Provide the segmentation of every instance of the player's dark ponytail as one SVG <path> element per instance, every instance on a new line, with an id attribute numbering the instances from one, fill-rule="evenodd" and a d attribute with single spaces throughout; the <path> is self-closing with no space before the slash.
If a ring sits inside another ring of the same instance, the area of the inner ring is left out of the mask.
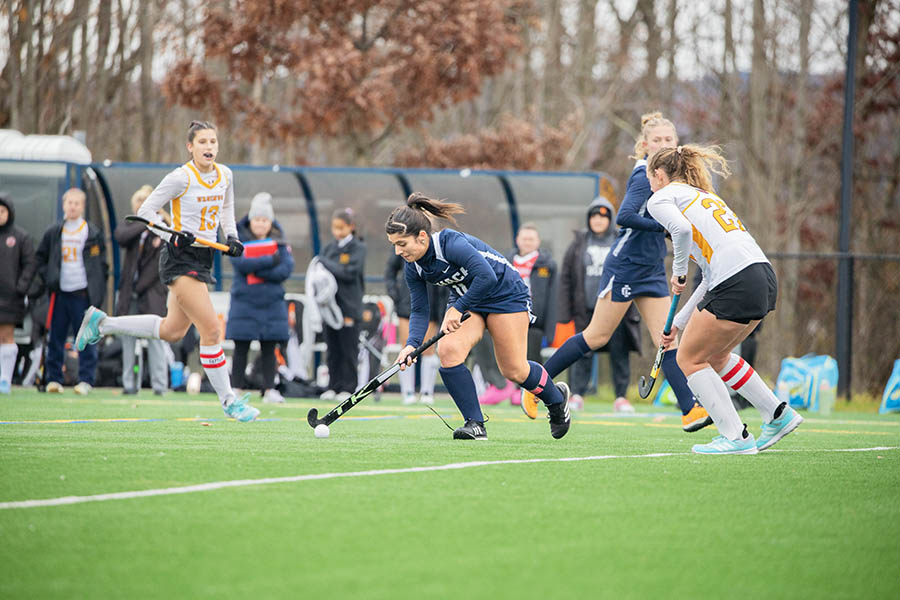
<path id="1" fill-rule="evenodd" d="M 398 234 L 416 236 L 421 231 L 431 234 L 431 221 L 426 213 L 430 214 L 435 217 L 449 220 L 452 224 L 456 224 L 454 214 L 464 214 L 465 210 L 461 205 L 454 203 L 449 203 L 430 198 L 420 193 L 413 193 L 408 198 L 405 206 L 398 207 L 391 214 L 386 223 L 385 229 L 387 234 Z"/>
<path id="2" fill-rule="evenodd" d="M 216 126 L 210 122 L 206 121 L 202 121 L 192 120 L 189 125 L 187 138 L 188 142 L 192 142 L 195 136 L 198 131 L 206 129 L 217 130 Z"/>

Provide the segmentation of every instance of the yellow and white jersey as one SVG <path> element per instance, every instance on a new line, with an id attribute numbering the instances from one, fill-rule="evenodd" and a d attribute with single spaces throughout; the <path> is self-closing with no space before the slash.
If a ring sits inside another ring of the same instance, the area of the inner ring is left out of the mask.
<path id="1" fill-rule="evenodd" d="M 687 262 L 688 256 L 699 265 L 711 289 L 749 265 L 769 261 L 740 220 L 718 195 L 681 183 L 671 183 L 652 195 L 648 202 L 648 210 L 655 219 L 669 231 L 672 237 L 674 252 L 673 275 L 683 275 L 687 274 Z"/>
<path id="2" fill-rule="evenodd" d="M 88 224 L 82 217 L 74 221 L 65 220 L 62 227 L 61 238 L 60 290 L 66 292 L 82 290 L 88 287 L 86 270 L 83 257 L 83 251 L 88 235 Z"/>
<path id="3" fill-rule="evenodd" d="M 671 234 L 674 254 L 673 275 L 687 275 L 688 258 L 697 263 L 702 272 L 703 280 L 675 318 L 674 325 L 683 330 L 693 310 L 708 290 L 714 288 L 749 265 L 770 262 L 739 219 L 718 195 L 681 183 L 673 182 L 653 194 L 647 204 L 648 211 Z"/>
<path id="4" fill-rule="evenodd" d="M 226 236 L 231 235 L 237 236 L 234 214 L 234 193 L 232 173 L 227 166 L 214 163 L 212 171 L 203 174 L 191 161 L 169 173 L 140 207 L 138 215 L 153 222 L 158 221 L 157 211 L 171 202 L 172 229 L 176 231 L 187 231 L 200 238 L 210 241 L 217 241 L 217 229 L 221 226 Z M 158 234 L 166 239 L 168 234 Z"/>

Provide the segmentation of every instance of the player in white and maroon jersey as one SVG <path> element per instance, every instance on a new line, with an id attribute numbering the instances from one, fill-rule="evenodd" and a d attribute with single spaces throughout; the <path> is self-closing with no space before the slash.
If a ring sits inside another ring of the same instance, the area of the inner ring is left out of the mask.
<path id="1" fill-rule="evenodd" d="M 182 339 L 192 323 L 196 326 L 200 337 L 200 355 L 201 363 L 227 415 L 243 422 L 253 421 L 260 412 L 248 404 L 249 393 L 237 398 L 232 388 L 222 347 L 219 321 L 210 299 L 207 284 L 212 282 L 213 250 L 196 242 L 197 237 L 215 242 L 220 225 L 226 236 L 229 256 L 241 256 L 244 247 L 238 240 L 234 214 L 234 189 L 231 169 L 215 162 L 218 151 L 218 141 L 216 127 L 209 122 L 192 121 L 188 128 L 187 145 L 192 160 L 168 174 L 139 208 L 138 215 L 151 222 L 157 220 L 157 211 L 170 202 L 173 223 L 171 228 L 181 234 L 177 235 L 153 231 L 167 242 L 160 252 L 160 278 L 170 291 L 166 316 L 136 315 L 109 317 L 97 308 L 86 313 L 76 339 L 76 346 L 80 348 L 100 340 L 103 335 L 125 334 L 137 337 L 157 338 L 172 342 Z"/>
<path id="2" fill-rule="evenodd" d="M 775 308 L 777 293 L 776 276 L 767 258 L 740 220 L 713 190 L 709 170 L 728 176 L 727 163 L 716 148 L 688 145 L 660 150 L 649 159 L 647 172 L 653 194 L 648 202 L 648 211 L 671 235 L 674 249 L 673 272 L 671 283 L 673 293 L 680 294 L 686 285 L 678 280 L 686 275 L 689 257 L 699 265 L 704 279 L 675 319 L 672 331 L 662 338 L 664 343 L 672 343 L 679 331 L 683 331 L 677 353 L 677 361 L 695 395 L 711 416 L 721 435 L 708 444 L 694 445 L 693 452 L 705 454 L 752 454 L 769 447 L 796 428 L 804 419 L 785 403 L 781 403 L 747 362 L 730 351 L 753 331 L 764 316 Z M 758 439 L 750 435 L 731 402 L 726 384 L 739 393 L 759 410 L 763 419 L 762 431 Z"/>

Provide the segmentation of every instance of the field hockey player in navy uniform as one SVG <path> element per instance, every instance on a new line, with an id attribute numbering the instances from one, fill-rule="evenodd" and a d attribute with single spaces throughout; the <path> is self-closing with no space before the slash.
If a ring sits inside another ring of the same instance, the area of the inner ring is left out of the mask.
<path id="1" fill-rule="evenodd" d="M 654 193 L 648 203 L 648 211 L 671 233 L 674 252 L 671 286 L 674 294 L 682 293 L 686 285 L 678 279 L 687 275 L 688 257 L 701 268 L 703 280 L 675 318 L 671 332 L 662 336 L 663 343 L 672 343 L 679 331 L 683 331 L 677 359 L 691 389 L 710 414 L 721 435 L 708 444 L 693 445 L 693 452 L 703 454 L 753 454 L 766 449 L 794 430 L 804 419 L 784 402 L 780 402 L 748 362 L 731 351 L 751 333 L 767 313 L 775 309 L 777 294 L 776 276 L 767 258 L 740 220 L 713 190 L 709 170 L 724 176 L 729 174 L 726 162 L 716 148 L 688 145 L 661 150 L 649 159 L 647 173 Z M 760 437 L 756 439 L 747 431 L 732 403 L 726 385 L 741 395 L 758 409 L 763 419 Z"/>
<path id="2" fill-rule="evenodd" d="M 639 158 L 628 181 L 624 198 L 616 219 L 620 228 L 614 243 L 604 262 L 596 303 L 590 322 L 584 331 L 570 337 L 544 365 L 549 375 L 555 377 L 587 354 L 606 345 L 631 305 L 635 303 L 657 346 L 666 320 L 670 305 L 664 260 L 666 256 L 665 229 L 647 214 L 646 204 L 652 193 L 646 174 L 646 157 L 661 148 L 674 147 L 678 141 L 674 125 L 659 113 L 642 115 L 641 135 L 636 141 L 634 157 Z M 712 423 L 707 411 L 696 401 L 676 361 L 676 341 L 663 356 L 662 369 L 677 398 L 682 414 L 683 430 L 690 432 L 696 431 Z M 522 409 L 530 417 L 534 419 L 537 411 L 534 400 L 523 394 Z"/>
<path id="3" fill-rule="evenodd" d="M 215 126 L 207 122 L 192 121 L 188 128 L 187 149 L 192 157 L 190 161 L 169 173 L 139 208 L 138 215 L 152 223 L 158 219 L 157 211 L 170 202 L 174 230 L 182 234 L 177 235 L 151 230 L 167 241 L 160 253 L 160 280 L 170 288 L 166 317 L 148 314 L 110 317 L 95 307 L 86 313 L 76 337 L 77 349 L 96 343 L 105 335 L 127 334 L 136 337 L 160 339 L 170 342 L 181 340 L 192 324 L 196 325 L 200 338 L 200 362 L 227 415 L 242 422 L 253 421 L 260 412 L 248 404 L 249 392 L 237 397 L 231 385 L 224 352 L 220 343 L 221 335 L 218 319 L 206 285 L 213 282 L 211 271 L 214 250 L 195 241 L 198 237 L 215 243 L 220 225 L 227 238 L 228 255 L 236 257 L 243 255 L 243 246 L 239 240 L 234 215 L 234 187 L 231 169 L 215 162 L 218 151 L 218 140 Z"/>
<path id="4" fill-rule="evenodd" d="M 407 262 L 405 273 L 411 297 L 410 335 L 396 362 L 401 364 L 424 340 L 430 312 L 426 283 L 450 287 L 449 303 L 441 327 L 442 332 L 453 334 L 445 337 L 438 344 L 441 377 L 466 422 L 454 432 L 454 439 L 488 439 L 472 375 L 464 363 L 469 353 L 487 329 L 493 338 L 497 363 L 503 376 L 530 391 L 544 402 L 548 409 L 551 435 L 558 440 L 568 432 L 571 421 L 567 402 L 569 391 L 565 383 L 555 384 L 541 365 L 527 360 L 527 336 L 531 319 L 529 290 L 516 269 L 497 251 L 473 236 L 451 229 L 433 233 L 428 214 L 455 223 L 453 215 L 465 213 L 459 204 L 441 202 L 413 193 L 404 206 L 394 209 L 386 223 L 386 233 L 396 252 Z M 460 321 L 466 311 L 472 316 L 464 322 Z"/>

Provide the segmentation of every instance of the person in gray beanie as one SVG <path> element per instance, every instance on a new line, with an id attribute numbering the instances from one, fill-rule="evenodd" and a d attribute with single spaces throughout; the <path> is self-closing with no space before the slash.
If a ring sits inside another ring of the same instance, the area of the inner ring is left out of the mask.
<path id="1" fill-rule="evenodd" d="M 231 291 L 231 299 L 225 337 L 235 342 L 232 366 L 232 381 L 234 386 L 243 389 L 250 385 L 245 374 L 250 343 L 257 339 L 260 344 L 261 370 L 262 378 L 254 377 L 262 392 L 264 402 L 285 402 L 275 384 L 276 364 L 275 348 L 278 343 L 285 344 L 289 337 L 289 322 L 283 282 L 289 278 L 294 266 L 290 245 L 286 243 L 282 226 L 275 220 L 271 194 L 262 192 L 253 197 L 248 214 L 237 223 L 238 237 L 245 245 L 244 255 L 231 258 L 234 275 Z"/>
<path id="2" fill-rule="evenodd" d="M 274 210 L 271 203 L 272 197 L 270 193 L 266 192 L 259 192 L 251 199 L 251 205 L 246 219 L 251 220 L 258 217 L 262 217 L 273 223 L 274 221 Z"/>

